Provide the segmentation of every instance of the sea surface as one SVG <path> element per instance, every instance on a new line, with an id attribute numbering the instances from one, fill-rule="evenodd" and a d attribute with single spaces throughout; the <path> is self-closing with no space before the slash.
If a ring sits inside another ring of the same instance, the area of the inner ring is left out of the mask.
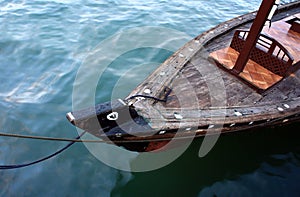
<path id="1" fill-rule="evenodd" d="M 121 77 L 122 83 L 116 93 L 121 97 L 125 96 L 174 51 L 164 50 L 164 43 L 173 43 L 175 32 L 179 32 L 191 38 L 226 20 L 258 9 L 261 0 L 200 0 L 196 1 L 178 0 L 61 0 L 0 0 L 0 132 L 7 133 L 68 138 L 77 137 L 77 130 L 64 118 L 67 112 L 72 111 L 74 83 L 85 83 L 76 79 L 79 70 L 88 56 L 100 47 L 106 56 L 112 48 L 105 49 L 103 43 L 108 40 L 112 43 L 118 36 L 136 28 L 140 33 L 145 34 L 154 27 L 169 29 L 172 34 L 155 47 L 145 47 L 143 37 L 129 37 L 130 43 L 140 47 L 134 48 L 119 56 L 105 68 L 97 84 L 94 101 L 98 103 L 110 100 L 112 92 Z M 288 126 L 233 134 L 221 136 L 214 148 L 203 158 L 198 157 L 201 140 L 196 141 L 176 160 L 163 168 L 147 172 L 127 172 L 110 167 L 97 159 L 83 144 L 77 143 L 59 155 L 46 161 L 28 167 L 12 170 L 0 170 L 0 196 L 97 196 L 101 197 L 114 196 L 126 197 L 139 196 L 243 196 L 300 196 L 300 144 L 299 123 Z M 0 165 L 19 164 L 30 162 L 50 154 L 65 146 L 67 142 L 40 141 L 36 140 L 0 137 Z M 109 58 L 98 53 L 94 58 Z M 85 97 L 84 90 L 81 97 Z M 102 65 L 100 60 L 100 70 Z"/>

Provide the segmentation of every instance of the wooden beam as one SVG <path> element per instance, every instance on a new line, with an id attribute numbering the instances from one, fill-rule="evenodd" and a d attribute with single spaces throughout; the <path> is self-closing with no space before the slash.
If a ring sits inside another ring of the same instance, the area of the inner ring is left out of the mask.
<path id="1" fill-rule="evenodd" d="M 265 24 L 272 9 L 273 5 L 274 5 L 276 0 L 263 0 L 263 1 L 257 13 L 257 15 L 251 27 L 244 46 L 237 60 L 233 69 L 234 73 L 238 74 L 243 71 L 243 70 L 249 59 L 251 51 L 255 47 L 256 43 Z"/>

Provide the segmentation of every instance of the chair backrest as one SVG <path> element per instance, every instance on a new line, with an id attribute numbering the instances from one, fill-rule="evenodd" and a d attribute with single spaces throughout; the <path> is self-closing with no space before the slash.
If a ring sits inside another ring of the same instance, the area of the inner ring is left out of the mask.
<path id="1" fill-rule="evenodd" d="M 265 68 L 276 74 L 280 76 L 286 76 L 287 72 L 292 65 L 294 60 L 288 51 L 278 42 L 274 39 L 268 36 L 261 34 L 256 44 L 256 47 L 252 51 L 249 58 Z M 236 51 L 241 52 L 245 43 L 246 39 L 248 35 L 249 31 L 237 30 L 235 33 L 230 45 L 230 47 L 236 50 Z"/>

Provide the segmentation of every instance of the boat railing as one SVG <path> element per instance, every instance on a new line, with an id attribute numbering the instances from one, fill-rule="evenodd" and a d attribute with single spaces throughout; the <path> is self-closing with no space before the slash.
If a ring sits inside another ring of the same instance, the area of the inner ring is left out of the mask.
<path id="1" fill-rule="evenodd" d="M 256 44 L 256 46 L 253 50 L 250 55 L 250 59 L 251 59 L 274 73 L 284 77 L 289 68 L 293 63 L 294 59 L 284 46 L 280 44 L 277 40 L 268 36 L 261 34 Z M 240 53 L 243 48 L 244 44 L 249 33 L 249 31 L 243 30 L 237 30 L 234 36 L 230 46 L 234 49 Z"/>

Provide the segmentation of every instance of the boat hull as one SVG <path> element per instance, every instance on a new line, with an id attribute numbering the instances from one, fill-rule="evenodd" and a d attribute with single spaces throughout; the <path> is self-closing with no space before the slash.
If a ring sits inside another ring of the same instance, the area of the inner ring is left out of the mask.
<path id="1" fill-rule="evenodd" d="M 124 99 L 102 103 L 88 109 L 68 113 L 67 118 L 74 125 L 109 143 L 113 143 L 132 151 L 144 152 L 159 151 L 178 146 L 186 141 L 190 141 L 194 139 L 209 135 L 219 135 L 225 133 L 241 131 L 247 131 L 260 128 L 279 126 L 299 122 L 300 108 L 300 61 L 292 67 L 287 69 L 287 75 L 263 91 L 258 91 L 235 75 L 218 66 L 209 56 L 212 52 L 228 46 L 237 29 L 242 28 L 249 28 L 256 16 L 256 11 L 225 22 L 198 36 L 187 43 L 171 56 L 139 85 Z M 300 2 L 294 2 L 281 7 L 275 15 L 277 21 L 283 20 L 286 15 L 295 16 L 299 15 Z M 153 81 L 160 82 L 154 84 Z"/>

